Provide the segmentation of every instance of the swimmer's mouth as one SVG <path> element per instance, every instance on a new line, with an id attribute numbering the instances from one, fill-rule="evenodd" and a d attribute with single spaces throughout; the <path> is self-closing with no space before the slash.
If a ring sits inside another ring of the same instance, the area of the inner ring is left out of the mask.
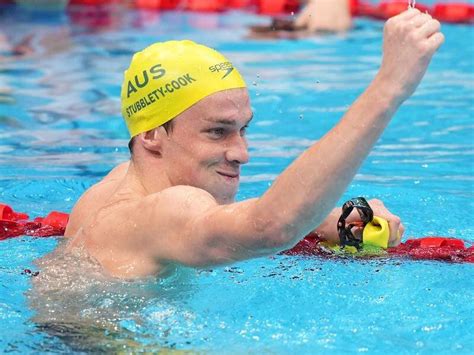
<path id="1" fill-rule="evenodd" d="M 239 173 L 222 172 L 220 172 L 218 171 L 217 173 L 222 176 L 226 177 L 227 178 L 238 179 L 239 177 Z"/>

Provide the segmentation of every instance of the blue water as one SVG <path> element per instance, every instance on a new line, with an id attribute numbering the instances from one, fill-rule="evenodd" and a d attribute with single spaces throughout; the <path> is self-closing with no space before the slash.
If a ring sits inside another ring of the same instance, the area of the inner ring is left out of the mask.
<path id="1" fill-rule="evenodd" d="M 32 277 L 21 274 L 24 268 L 36 269 L 35 260 L 53 250 L 60 240 L 23 238 L 0 241 L 0 352 L 41 352 L 156 351 L 160 349 L 177 349 L 215 353 L 336 353 L 359 352 L 386 353 L 472 353 L 474 349 L 473 265 L 401 260 L 348 261 L 284 256 L 268 257 L 210 270 L 179 270 L 173 278 L 163 281 L 149 279 L 131 283 L 99 278 L 97 269 L 79 270 L 71 260 L 66 260 L 46 280 L 56 286 L 55 292 L 32 294 Z M 239 200 L 261 195 L 284 168 L 307 147 L 331 128 L 368 84 L 380 64 L 382 23 L 358 18 L 355 29 L 346 35 L 317 37 L 296 41 L 256 41 L 247 39 L 246 25 L 265 22 L 265 18 L 246 13 L 198 14 L 139 12 L 116 7 L 103 10 L 99 18 L 84 9 L 61 15 L 36 15 L 9 7 L 0 9 L 0 200 L 34 217 L 55 210 L 70 211 L 79 196 L 116 164 L 128 159 L 127 132 L 119 114 L 119 94 L 122 74 L 134 52 L 158 40 L 190 38 L 223 51 L 240 68 L 249 85 L 255 117 L 248 134 L 252 161 L 244 168 Z M 340 201 L 359 195 L 384 200 L 390 209 L 402 217 L 407 229 L 406 236 L 444 235 L 461 238 L 473 244 L 474 66 L 474 27 L 464 25 L 444 25 L 446 40 L 415 95 L 404 104 Z M 30 35 L 29 55 L 15 57 L 8 48 Z"/>

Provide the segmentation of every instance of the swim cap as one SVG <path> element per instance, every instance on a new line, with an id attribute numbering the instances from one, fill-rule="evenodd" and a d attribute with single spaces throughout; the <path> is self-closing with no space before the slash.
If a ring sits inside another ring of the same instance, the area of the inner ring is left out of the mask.
<path id="1" fill-rule="evenodd" d="M 156 43 L 137 53 L 133 57 L 129 68 L 125 71 L 121 94 L 122 114 L 132 137 L 162 125 L 175 117 L 202 99 L 212 94 L 223 90 L 247 87 L 240 74 L 224 56 L 211 48 L 186 40 Z"/>
<path id="2" fill-rule="evenodd" d="M 366 244 L 375 246 L 380 247 L 386 249 L 388 248 L 388 244 L 390 233 L 388 221 L 380 217 L 374 216 L 372 221 L 365 226 L 363 230 L 363 241 L 364 245 Z"/>

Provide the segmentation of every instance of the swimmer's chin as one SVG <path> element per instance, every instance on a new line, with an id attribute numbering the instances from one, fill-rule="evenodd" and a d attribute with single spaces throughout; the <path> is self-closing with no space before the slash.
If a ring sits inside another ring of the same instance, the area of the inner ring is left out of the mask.
<path id="1" fill-rule="evenodd" d="M 226 205 L 231 204 L 235 202 L 235 197 L 236 193 L 231 194 L 233 195 L 219 196 L 217 196 L 213 195 L 213 196 L 218 204 L 221 205 Z"/>

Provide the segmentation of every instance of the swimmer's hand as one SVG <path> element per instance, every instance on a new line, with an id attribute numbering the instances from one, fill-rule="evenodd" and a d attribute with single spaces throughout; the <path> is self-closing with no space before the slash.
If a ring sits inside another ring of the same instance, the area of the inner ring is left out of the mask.
<path id="1" fill-rule="evenodd" d="M 405 231 L 405 228 L 402 222 L 400 217 L 396 215 L 389 211 L 381 200 L 373 199 L 368 202 L 373 211 L 375 217 L 376 216 L 384 219 L 388 222 L 390 233 L 388 244 L 389 247 L 394 247 L 400 244 L 402 238 Z M 360 219 L 356 211 L 356 215 L 352 214 L 355 218 Z"/>
<path id="2" fill-rule="evenodd" d="M 444 41 L 444 37 L 440 30 L 441 26 L 439 22 L 431 17 L 429 14 L 422 13 L 416 9 L 410 8 L 410 9 L 388 20 L 385 25 L 384 32 L 383 55 L 382 64 L 375 81 L 380 83 L 383 88 L 390 94 L 397 98 L 400 103 L 407 99 L 415 90 L 425 73 L 433 55 Z"/>
<path id="3" fill-rule="evenodd" d="M 390 233 L 388 245 L 389 247 L 393 247 L 399 245 L 405 230 L 405 228 L 399 216 L 395 215 L 387 209 L 383 202 L 377 199 L 373 199 L 368 201 L 369 206 L 372 208 L 374 215 L 382 218 L 388 221 Z M 321 238 L 333 244 L 339 244 L 339 236 L 337 230 L 337 223 L 341 213 L 341 208 L 335 208 L 326 219 L 315 231 Z M 360 221 L 360 217 L 355 208 L 346 220 L 346 223 L 352 223 Z M 353 233 L 359 237 L 362 233 L 362 228 L 354 228 Z"/>

